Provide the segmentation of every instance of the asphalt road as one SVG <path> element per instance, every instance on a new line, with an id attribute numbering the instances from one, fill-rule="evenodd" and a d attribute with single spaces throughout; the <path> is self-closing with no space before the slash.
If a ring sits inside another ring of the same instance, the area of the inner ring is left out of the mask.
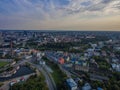
<path id="1" fill-rule="evenodd" d="M 50 73 L 45 69 L 46 68 L 36 64 L 34 64 L 30 62 L 27 63 L 29 63 L 35 67 L 41 72 L 43 72 L 41 73 L 45 76 L 46 82 L 48 86 L 49 90 L 57 90 L 56 87 L 55 83 L 54 82 L 54 81 L 50 75 Z"/>
<path id="2" fill-rule="evenodd" d="M 57 90 L 56 87 L 56 85 L 53 79 L 50 74 L 47 70 L 46 68 L 36 64 L 33 64 L 30 59 L 28 60 L 22 60 L 17 63 L 14 65 L 12 66 L 15 67 L 21 65 L 27 62 L 28 63 L 29 63 L 33 66 L 37 68 L 45 77 L 46 82 L 48 86 L 49 90 Z M 8 81 L 5 82 L 6 85 L 5 86 L 7 85 L 8 87 L 8 82 L 7 84 Z M 4 89 L 4 90 L 7 90 L 8 88 L 7 86 L 6 89 L 5 88 L 3 85 Z M 0 90 L 2 90 L 1 87 Z"/>

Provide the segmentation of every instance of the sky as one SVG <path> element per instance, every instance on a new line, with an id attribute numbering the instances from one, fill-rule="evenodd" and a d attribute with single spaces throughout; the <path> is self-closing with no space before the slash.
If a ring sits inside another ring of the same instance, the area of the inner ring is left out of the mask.
<path id="1" fill-rule="evenodd" d="M 120 0 L 0 0 L 0 29 L 22 30 L 104 30 L 102 31 L 110 30 L 119 30 L 120 32 Z"/>

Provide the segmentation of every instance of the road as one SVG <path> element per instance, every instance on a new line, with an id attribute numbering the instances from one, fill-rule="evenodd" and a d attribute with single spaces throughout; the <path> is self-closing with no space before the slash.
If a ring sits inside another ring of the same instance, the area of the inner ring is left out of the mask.
<path id="1" fill-rule="evenodd" d="M 41 73 L 45 76 L 46 82 L 48 86 L 49 90 L 57 90 L 56 87 L 56 85 L 53 79 L 50 74 L 46 69 L 46 68 L 36 64 L 34 64 L 30 62 L 27 62 L 30 64 L 35 67 L 41 72 L 43 72 Z"/>
<path id="2" fill-rule="evenodd" d="M 0 87 L 0 90 L 9 90 L 10 82 L 13 81 L 19 80 L 21 77 L 16 77 L 18 78 L 14 78 L 4 82 L 3 81 L 4 85 Z M 22 78 L 23 76 L 26 81 L 30 76 L 35 74 L 36 73 L 31 73 L 33 74 L 30 74 L 22 76 Z"/>
<path id="3" fill-rule="evenodd" d="M 56 86 L 55 86 L 53 81 L 51 77 L 48 73 L 49 72 L 45 71 L 42 67 L 41 69 L 38 65 L 39 70 L 43 73 L 46 79 L 47 84 L 49 88 L 49 90 L 56 90 Z"/>
<path id="4" fill-rule="evenodd" d="M 72 76 L 70 72 L 69 72 L 60 65 L 58 63 L 59 68 L 63 71 L 61 72 L 65 72 L 67 76 L 67 77 L 71 78 L 71 76 Z"/>
<path id="5" fill-rule="evenodd" d="M 56 85 L 52 77 L 48 71 L 47 71 L 46 67 L 43 67 L 39 65 L 35 64 L 32 63 L 32 59 L 34 58 L 27 60 L 23 60 L 14 65 L 15 66 L 21 65 L 27 62 L 28 63 L 35 67 L 41 72 L 42 72 L 42 73 L 45 77 L 47 85 L 48 85 L 49 90 L 56 90 Z"/>
<path id="6" fill-rule="evenodd" d="M 22 62 L 19 62 L 14 66 L 24 64 L 26 62 L 37 68 L 41 73 L 42 71 L 42 73 L 45 77 L 46 82 L 48 86 L 49 90 L 57 90 L 56 87 L 56 85 L 51 75 L 47 70 L 46 67 L 43 67 L 39 65 L 32 63 L 32 59 L 34 58 L 27 60 L 22 60 Z"/>
<path id="7" fill-rule="evenodd" d="M 12 66 L 15 67 L 21 65 L 22 65 L 27 62 L 28 63 L 37 68 L 45 77 L 46 82 L 48 86 L 49 90 L 57 90 L 56 87 L 56 85 L 52 77 L 45 67 L 39 66 L 41 65 L 33 64 L 31 61 L 31 59 L 27 60 L 22 60 L 18 62 L 14 65 Z M 8 90 L 8 86 L 9 88 L 8 83 L 10 81 L 6 81 L 5 84 L 4 86 L 3 84 L 3 88 L 5 88 L 2 90 L 7 90 Z M 0 89 L 1 90 L 3 89 L 0 88 Z M 7 86 L 7 87 L 6 88 L 6 86 Z"/>

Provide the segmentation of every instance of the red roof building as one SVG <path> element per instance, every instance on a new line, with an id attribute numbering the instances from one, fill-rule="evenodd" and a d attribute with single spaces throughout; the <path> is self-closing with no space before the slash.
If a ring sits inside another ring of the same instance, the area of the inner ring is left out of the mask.
<path id="1" fill-rule="evenodd" d="M 58 62 L 61 64 L 64 64 L 64 60 L 65 62 L 64 58 L 59 58 Z"/>

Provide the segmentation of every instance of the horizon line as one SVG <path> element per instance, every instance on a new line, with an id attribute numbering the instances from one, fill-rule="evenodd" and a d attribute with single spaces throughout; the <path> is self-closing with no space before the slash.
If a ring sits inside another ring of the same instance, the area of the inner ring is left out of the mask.
<path id="1" fill-rule="evenodd" d="M 120 30 L 61 30 L 55 29 L 57 30 L 53 29 L 54 30 L 50 29 L 46 30 L 47 29 L 41 30 L 43 29 L 22 29 L 24 30 L 20 29 L 0 29 L 0 31 L 64 31 L 62 32 L 67 31 L 92 31 L 101 32 L 99 31 L 104 32 L 102 31 L 107 32 L 120 32 Z"/>

